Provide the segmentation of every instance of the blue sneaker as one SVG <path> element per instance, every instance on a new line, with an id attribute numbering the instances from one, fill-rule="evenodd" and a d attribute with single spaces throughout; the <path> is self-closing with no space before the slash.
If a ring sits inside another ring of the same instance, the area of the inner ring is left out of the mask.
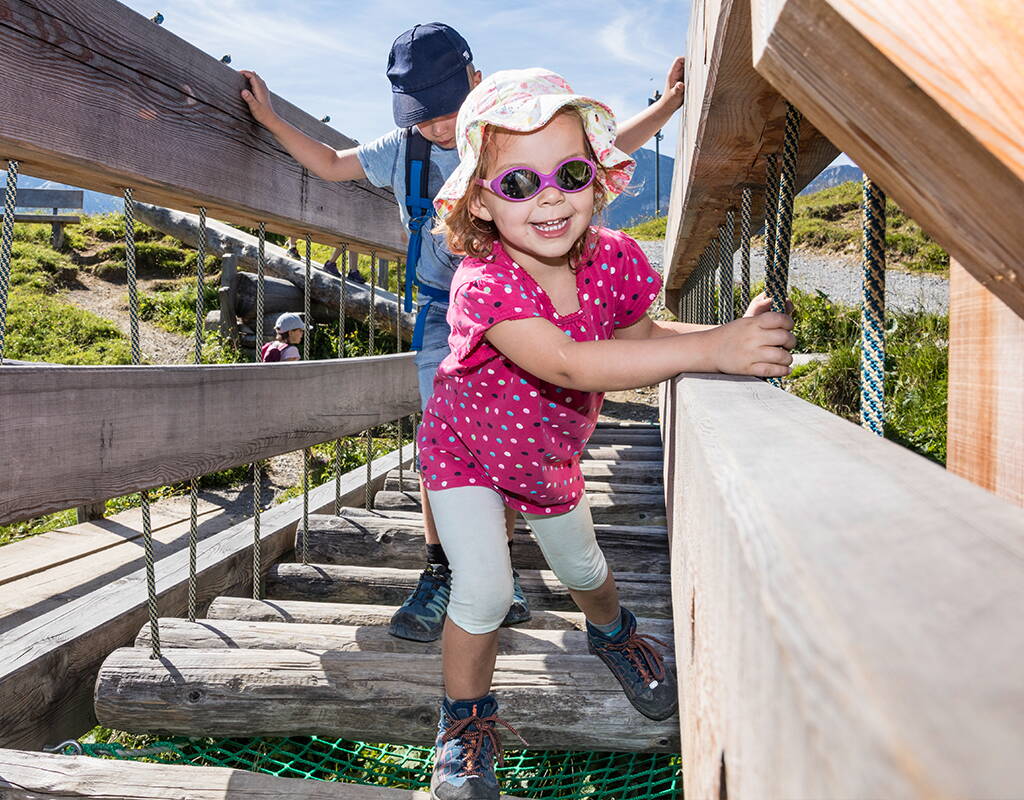
<path id="1" fill-rule="evenodd" d="M 446 566 L 439 564 L 430 564 L 421 574 L 416 588 L 392 617 L 389 628 L 389 633 L 398 638 L 424 642 L 436 641 L 441 636 L 451 589 L 451 572 Z"/>
<path id="2" fill-rule="evenodd" d="M 513 570 L 514 585 L 513 598 L 511 605 L 501 626 L 509 626 L 524 622 L 531 619 L 531 614 L 526 597 L 520 584 L 518 571 Z"/>
<path id="3" fill-rule="evenodd" d="M 676 678 L 671 668 L 667 667 L 660 652 L 652 646 L 653 642 L 665 647 L 666 643 L 650 635 L 636 633 L 636 617 L 623 606 L 621 610 L 622 630 L 610 639 L 587 622 L 588 649 L 605 663 L 619 682 L 631 704 L 643 715 L 654 720 L 664 720 L 676 713 L 678 704 L 678 696 Z"/>
<path id="4" fill-rule="evenodd" d="M 497 716 L 498 705 L 494 695 L 490 694 L 478 700 L 453 702 L 446 699 L 442 702 L 435 746 L 435 764 L 430 786 L 430 797 L 434 800 L 498 800 L 500 793 L 494 767 L 495 757 L 502 765 L 502 747 L 494 725 L 501 724 L 522 740 L 513 728 Z"/>

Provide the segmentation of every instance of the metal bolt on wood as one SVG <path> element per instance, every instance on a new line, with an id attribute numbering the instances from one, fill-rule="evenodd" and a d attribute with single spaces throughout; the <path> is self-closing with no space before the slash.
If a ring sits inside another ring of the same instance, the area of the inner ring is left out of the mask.
<path id="1" fill-rule="evenodd" d="M 4 361 L 6 330 L 6 323 L 11 273 L 11 258 L 13 238 L 13 229 L 16 204 L 18 174 L 20 165 L 18 161 L 10 160 L 8 164 L 4 200 L 4 212 L 0 234 L 0 366 Z"/>

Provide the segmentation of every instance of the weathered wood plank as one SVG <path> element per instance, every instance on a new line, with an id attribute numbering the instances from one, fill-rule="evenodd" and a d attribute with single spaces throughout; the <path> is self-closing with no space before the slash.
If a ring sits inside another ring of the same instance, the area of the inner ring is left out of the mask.
<path id="1" fill-rule="evenodd" d="M 665 245 L 665 282 L 668 308 L 676 308 L 677 294 L 706 246 L 714 239 L 728 209 L 739 207 L 742 187 L 752 188 L 752 219 L 763 220 L 766 155 L 780 151 L 784 129 L 785 103 L 776 90 L 754 70 L 751 53 L 750 0 L 710 0 L 693 4 L 687 48 L 687 77 L 681 135 L 678 139 Z M 802 126 L 796 184 L 801 189 L 835 158 L 838 152 L 811 124 Z"/>
<path id="2" fill-rule="evenodd" d="M 587 442 L 591 445 L 609 445 L 622 444 L 661 447 L 662 443 L 661 434 L 658 429 L 602 428 L 596 428 Z"/>
<path id="3" fill-rule="evenodd" d="M 599 445 L 587 448 L 583 453 L 582 460 L 638 461 L 661 462 L 663 447 L 623 445 Z"/>
<path id="4" fill-rule="evenodd" d="M 663 492 L 662 487 L 654 483 L 645 484 L 585 479 L 585 488 L 588 493 L 632 493 L 661 496 Z M 387 477 L 384 487 L 384 491 L 392 491 L 415 492 L 419 491 L 419 477 L 414 473 L 404 473 L 400 479 L 397 473 L 393 473 Z"/>
<path id="5" fill-rule="evenodd" d="M 1024 202 L 1024 34 L 1005 3 L 989 2 L 966 4 L 950 0 L 891 4 L 881 0 L 753 0 L 753 50 L 756 69 L 791 99 L 813 123 L 854 160 L 914 219 L 983 285 L 1020 316 L 1024 316 L 1024 231 L 1018 213 Z"/>
<path id="6" fill-rule="evenodd" d="M 253 649 L 328 650 L 336 652 L 353 652 L 441 654 L 441 641 L 426 643 L 400 639 L 389 634 L 386 626 L 359 626 L 227 620 L 199 620 L 195 622 L 176 618 L 163 618 L 160 623 L 161 646 L 170 649 Z M 521 628 L 517 627 L 500 629 L 498 651 L 500 655 L 587 654 L 587 635 L 582 631 Z M 638 619 L 638 629 L 669 642 L 672 637 L 672 620 Z M 135 647 L 148 648 L 151 640 L 148 626 L 144 626 L 135 640 Z"/>
<path id="7" fill-rule="evenodd" d="M 260 800 L 286 800 L 291 797 L 312 800 L 428 800 L 430 793 L 355 784 L 278 777 L 229 768 L 173 765 L 5 750 L 0 750 L 0 796 L 14 800 L 46 800 L 80 798 L 84 800 Z M 503 800 L 515 800 L 503 794 Z"/>
<path id="8" fill-rule="evenodd" d="M 662 463 L 660 459 L 645 461 L 616 461 L 610 457 L 614 454 L 606 453 L 607 458 L 583 458 L 580 463 L 581 469 L 585 479 L 600 479 L 614 481 L 621 483 L 652 484 L 660 484 L 662 477 Z"/>
<path id="9" fill-rule="evenodd" d="M 146 617 L 146 583 L 143 569 L 103 585 L 87 596 L 66 603 L 0 635 L 0 746 L 35 748 L 79 735 L 94 725 L 91 687 L 100 663 L 112 649 L 130 643 Z M 247 520 L 200 544 L 198 559 L 198 599 L 200 606 L 214 597 L 237 591 L 251 591 L 253 524 Z M 302 497 L 267 509 L 261 520 L 261 548 L 265 567 L 291 549 L 296 522 L 302 517 Z M 187 552 L 177 552 L 157 564 L 159 606 L 162 613 L 181 614 L 186 609 L 188 565 Z M 342 477 L 343 502 L 362 502 L 365 468 L 361 467 Z M 310 490 L 310 509 L 315 513 L 334 509 L 334 483 Z M 372 465 L 374 487 L 381 483 L 388 471 L 398 465 L 396 452 L 377 458 Z"/>
<path id="10" fill-rule="evenodd" d="M 436 737 L 437 709 L 442 692 L 441 659 L 434 655 L 283 650 L 166 650 L 161 661 L 151 660 L 145 650 L 127 647 L 113 652 L 103 665 L 96 683 L 96 714 L 102 725 L 128 731 L 213 736 L 333 735 L 360 740 L 429 744 Z M 593 655 L 498 656 L 492 687 L 502 705 L 502 713 L 535 749 L 559 749 L 669 751 L 678 745 L 678 720 L 674 718 L 659 723 L 647 720 L 631 707 L 609 670 Z"/>
<path id="11" fill-rule="evenodd" d="M 1024 506 L 1024 321 L 969 274 L 956 260 L 950 265 L 949 372 L 947 469 L 1020 506 Z"/>
<path id="12" fill-rule="evenodd" d="M 124 186 L 135 186 L 137 199 L 183 209 L 204 205 L 212 217 L 249 225 L 265 220 L 271 229 L 296 236 L 309 232 L 326 241 L 346 239 L 398 253 L 404 252 L 405 237 L 391 193 L 363 182 L 323 182 L 299 166 L 250 115 L 240 93 L 247 82 L 236 71 L 114 0 L 9 0 L 0 11 L 0 154 L 23 162 L 24 172 L 119 196 Z M 355 142 L 275 96 L 274 110 L 301 130 L 337 149 L 352 147 Z"/>
<path id="13" fill-rule="evenodd" d="M 597 523 L 616 525 L 638 524 L 643 525 L 665 525 L 664 501 L 660 495 L 629 493 L 621 494 L 587 493 L 593 520 Z M 396 510 L 417 511 L 421 509 L 419 490 L 403 492 L 387 491 L 379 492 L 375 500 L 375 507 L 382 511 Z"/>
<path id="14" fill-rule="evenodd" d="M 424 533 L 422 519 L 393 518 L 386 514 L 354 516 L 310 516 L 307 540 L 307 561 L 318 564 L 343 564 L 368 567 L 385 566 L 396 568 L 421 569 L 424 565 Z M 595 529 L 598 541 L 611 568 L 617 572 L 668 573 L 668 541 L 664 529 L 610 525 L 596 525 Z M 546 569 L 548 565 L 534 537 L 527 533 L 515 534 L 512 552 L 513 565 L 518 569 Z M 301 531 L 296 532 L 296 551 L 300 548 Z"/>
<path id="15" fill-rule="evenodd" d="M 82 209 L 84 202 L 84 194 L 83 190 L 67 189 L 57 189 L 23 188 L 19 186 L 17 193 L 16 208 Z"/>
<path id="16" fill-rule="evenodd" d="M 416 585 L 420 571 L 415 569 L 373 568 L 339 565 L 280 563 L 269 569 L 266 585 L 268 598 L 284 600 L 318 600 L 335 602 L 401 605 Z M 622 603 L 638 615 L 662 618 L 671 618 L 671 600 L 669 596 L 669 580 L 667 575 L 628 573 L 622 572 L 615 576 Z M 520 582 L 532 608 L 555 610 L 577 610 L 567 590 L 549 570 L 520 570 Z"/>
<path id="17" fill-rule="evenodd" d="M 685 792 L 692 797 L 836 797 L 1012 797 L 1024 783 L 1024 684 L 1019 680 L 1024 647 L 1020 610 L 1024 605 L 1024 512 L 919 456 L 754 378 L 680 376 L 672 384 L 667 406 L 677 447 L 668 478 L 668 492 L 686 498 L 671 518 L 673 587 L 680 686 Z"/>
<path id="18" fill-rule="evenodd" d="M 80 223 L 81 218 L 75 215 L 31 214 L 14 214 L 14 220 L 16 223 L 37 224 L 75 224 Z M 4 217 L 0 212 L 0 220 Z"/>
<path id="19" fill-rule="evenodd" d="M 0 523 L 97 501 L 239 465 L 353 433 L 408 414 L 420 408 L 412 353 L 389 356 L 273 365 L 253 364 L 206 366 L 116 367 L 0 367 L 0 452 L 19 454 L 12 468 L 0 472 Z M 281 396 L 302 397 L 302 403 L 281 404 Z M 240 406 L 253 409 L 253 413 L 240 413 Z"/>

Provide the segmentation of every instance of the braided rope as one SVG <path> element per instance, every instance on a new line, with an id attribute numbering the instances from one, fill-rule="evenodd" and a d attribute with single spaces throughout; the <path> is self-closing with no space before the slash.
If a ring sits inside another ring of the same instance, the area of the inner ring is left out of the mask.
<path id="1" fill-rule="evenodd" d="M 348 244 L 343 242 L 341 255 L 337 261 L 342 264 L 339 294 L 338 341 L 338 359 L 345 358 L 346 295 L 348 258 Z M 343 442 L 340 438 L 335 440 L 334 447 L 335 483 L 335 514 L 338 515 L 342 506 L 341 491 L 341 475 Z"/>
<path id="2" fill-rule="evenodd" d="M 403 349 L 402 334 L 401 330 L 404 286 L 402 278 L 404 271 L 400 262 L 396 262 L 397 286 L 396 297 L 397 301 L 396 314 L 396 353 L 401 353 Z M 404 426 L 404 418 L 400 417 L 397 422 L 398 460 L 399 484 L 401 487 L 404 479 L 404 444 L 403 440 Z"/>
<path id="3" fill-rule="evenodd" d="M 139 338 L 139 300 L 137 282 L 133 189 L 125 187 L 124 194 L 125 245 L 130 318 L 131 362 L 133 366 L 141 365 L 141 350 Z M 151 658 L 159 659 L 161 655 L 158 618 L 159 614 L 156 587 L 152 532 L 148 490 L 141 490 L 139 494 L 143 527 L 144 556 L 147 588 L 147 609 L 151 640 Z"/>
<path id="4" fill-rule="evenodd" d="M 714 281 L 716 266 L 716 255 L 710 244 L 704 255 L 703 279 L 705 300 L 705 316 L 707 324 L 718 324 L 717 314 L 716 297 Z"/>
<path id="5" fill-rule="evenodd" d="M 310 233 L 305 234 L 305 255 L 303 320 L 306 327 L 303 338 L 303 360 L 308 362 L 310 355 L 311 323 L 311 238 Z M 301 563 L 306 565 L 308 550 L 309 508 L 310 469 L 311 455 L 311 448 L 303 448 L 303 499 L 302 528 L 300 546 Z"/>
<path id="6" fill-rule="evenodd" d="M 719 318 L 723 324 L 732 321 L 735 316 L 733 294 L 734 274 L 733 259 L 735 232 L 735 213 L 732 209 L 726 212 L 725 222 L 720 230 L 719 251 L 720 258 L 719 267 Z"/>
<path id="7" fill-rule="evenodd" d="M 745 312 L 750 302 L 750 249 L 751 227 L 752 191 L 749 187 L 742 188 L 740 219 L 740 309 Z"/>
<path id="8" fill-rule="evenodd" d="M 4 201 L 4 212 L 0 237 L 0 365 L 3 365 L 5 348 L 7 311 L 11 271 L 11 258 L 13 242 L 13 230 L 16 202 L 18 174 L 20 163 L 12 160 L 8 162 Z"/>
<path id="9" fill-rule="evenodd" d="M 252 593 L 253 599 L 258 600 L 262 598 L 261 578 L 262 574 L 261 540 L 262 468 L 260 461 L 254 461 L 252 467 L 253 491 L 253 559 L 252 563 L 253 579 Z M 258 355 L 263 343 L 263 329 L 266 257 L 265 253 L 266 225 L 261 221 L 258 226 L 257 296 L 256 309 L 256 350 Z"/>
<path id="10" fill-rule="evenodd" d="M 765 278 L 766 292 L 768 288 L 769 273 L 773 270 L 777 229 L 776 223 L 778 206 L 777 201 L 779 187 L 778 182 L 778 159 L 777 154 L 769 154 L 766 158 L 765 218 L 764 224 L 765 230 Z"/>
<path id="11" fill-rule="evenodd" d="M 375 347 L 375 327 L 374 323 L 377 270 L 377 253 L 371 251 L 369 308 L 367 316 L 368 336 L 368 355 L 373 356 Z M 366 468 L 366 480 L 364 488 L 364 502 L 366 510 L 370 510 L 372 502 L 372 491 L 371 487 L 372 473 L 372 438 L 371 429 L 367 428 L 364 434 L 365 442 Z"/>
<path id="12" fill-rule="evenodd" d="M 774 282 L 771 293 L 772 311 L 784 312 L 788 281 L 789 259 L 790 255 L 796 166 L 799 144 L 799 134 L 801 118 L 800 112 L 791 104 L 787 103 L 787 111 L 781 169 L 779 173 L 779 184 L 773 276 Z"/>
<path id="13" fill-rule="evenodd" d="M 884 435 L 884 370 L 885 352 L 884 329 L 885 301 L 885 235 L 886 221 L 885 210 L 886 200 L 884 192 L 865 175 L 863 182 L 863 196 L 862 329 L 861 408 L 861 425 L 880 436 Z"/>
<path id="14" fill-rule="evenodd" d="M 204 273 L 207 239 L 207 208 L 200 206 L 199 211 L 199 222 L 197 242 L 194 363 L 198 365 L 202 363 L 203 331 L 205 316 L 204 289 Z M 197 596 L 198 501 L 199 478 L 193 476 L 190 480 L 190 520 L 188 544 L 189 569 L 187 595 L 187 608 L 189 621 L 194 622 L 196 618 Z"/>

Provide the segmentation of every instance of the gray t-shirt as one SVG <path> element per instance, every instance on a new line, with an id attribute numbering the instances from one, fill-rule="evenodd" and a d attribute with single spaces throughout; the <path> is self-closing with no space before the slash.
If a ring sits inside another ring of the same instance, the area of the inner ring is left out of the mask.
<path id="1" fill-rule="evenodd" d="M 403 224 L 408 226 L 409 216 L 406 206 L 405 163 L 406 138 L 404 129 L 396 129 L 373 141 L 357 147 L 357 156 L 370 182 L 379 187 L 391 187 L 398 203 Z M 423 231 L 421 252 L 417 268 L 417 280 L 438 289 L 448 290 L 461 258 L 450 253 L 442 235 L 432 233 L 425 224 Z M 445 150 L 433 144 L 430 151 L 430 167 L 428 175 L 428 192 L 435 194 L 455 169 L 459 162 L 457 149 Z"/>

